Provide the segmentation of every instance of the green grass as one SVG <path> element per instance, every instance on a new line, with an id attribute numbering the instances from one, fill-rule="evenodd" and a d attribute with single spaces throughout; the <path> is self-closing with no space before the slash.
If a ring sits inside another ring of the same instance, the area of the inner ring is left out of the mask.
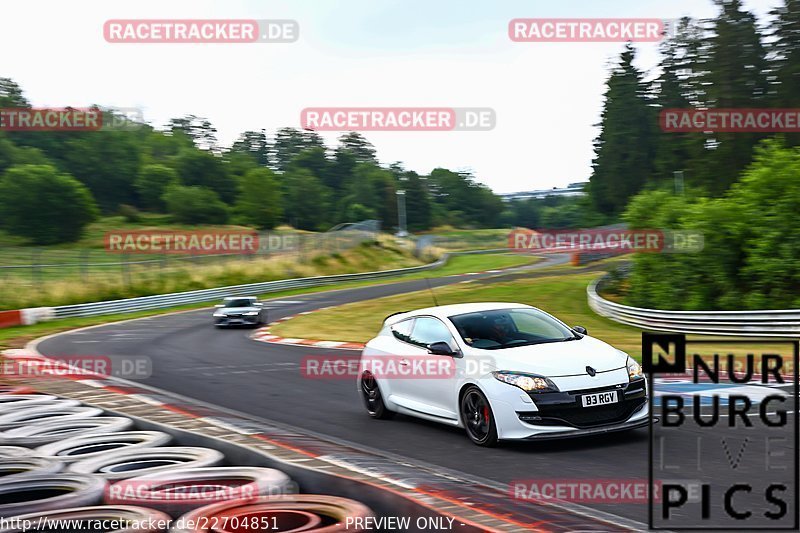
<path id="1" fill-rule="evenodd" d="M 452 257 L 445 266 L 436 271 L 436 277 L 472 272 L 480 272 L 488 270 L 495 270 L 533 264 L 541 260 L 536 257 L 510 254 L 482 254 L 460 255 Z"/>
<path id="2" fill-rule="evenodd" d="M 244 258 L 239 257 L 224 261 L 207 262 L 205 257 L 184 262 L 169 269 L 162 269 L 158 263 L 141 265 L 124 276 L 117 274 L 106 278 L 95 276 L 85 281 L 80 279 L 44 281 L 32 287 L 22 287 L 12 283 L 0 283 L 0 309 L 17 309 L 29 307 L 64 305 L 185 291 L 224 286 L 320 275 L 352 273 L 415 266 L 424 262 L 413 257 L 410 252 L 386 237 L 376 241 L 367 241 L 331 256 L 331 251 L 321 250 L 300 254 Z"/>
<path id="3" fill-rule="evenodd" d="M 491 229 L 457 229 L 446 226 L 420 234 L 423 235 L 430 235 L 435 237 L 434 245 L 447 250 L 501 249 L 508 248 L 508 235 L 511 230 L 507 228 Z"/>
<path id="4" fill-rule="evenodd" d="M 477 282 L 435 289 L 440 304 L 462 303 L 480 301 L 500 301 L 524 303 L 536 306 L 556 316 L 570 325 L 580 325 L 586 327 L 591 334 L 640 359 L 641 335 L 637 329 L 621 325 L 597 315 L 588 307 L 586 296 L 586 286 L 600 274 L 593 272 L 580 274 L 554 274 L 548 276 L 488 284 Z M 384 317 L 399 310 L 407 310 L 431 306 L 431 296 L 426 290 L 346 305 L 298 317 L 271 328 L 274 333 L 281 336 L 356 342 L 364 342 L 372 338 L 380 328 Z"/>

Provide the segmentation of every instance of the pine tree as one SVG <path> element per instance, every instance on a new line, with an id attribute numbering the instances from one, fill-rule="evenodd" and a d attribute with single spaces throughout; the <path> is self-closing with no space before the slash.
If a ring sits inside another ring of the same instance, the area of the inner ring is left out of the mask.
<path id="1" fill-rule="evenodd" d="M 771 29 L 772 44 L 770 48 L 774 85 L 773 102 L 776 107 L 791 108 L 800 107 L 800 0 L 784 0 L 784 5 L 777 8 L 771 12 L 774 19 Z M 790 146 L 800 145 L 800 134 L 786 134 L 786 144 Z"/>
<path id="2" fill-rule="evenodd" d="M 766 105 L 768 92 L 766 55 L 761 39 L 755 16 L 744 10 L 740 0 L 715 0 L 721 11 L 718 17 L 711 22 L 711 33 L 701 53 L 704 70 L 702 82 L 706 88 L 705 103 L 708 107 L 720 109 L 735 108 L 756 108 Z M 703 166 L 705 174 L 702 180 L 712 194 L 719 195 L 738 179 L 741 172 L 752 162 L 755 145 L 766 135 L 755 133 L 716 133 L 709 138 Z"/>
<path id="3" fill-rule="evenodd" d="M 698 49 L 702 41 L 702 30 L 694 20 L 684 17 L 678 24 L 675 35 L 664 40 L 660 47 L 662 58 L 659 67 L 661 73 L 654 83 L 653 94 L 659 110 L 677 109 L 685 109 L 698 105 L 703 94 L 699 81 L 699 64 Z M 696 174 L 693 167 L 703 152 L 704 139 L 702 133 L 662 132 L 658 134 L 654 168 L 654 176 L 660 180 L 671 180 L 675 171 L 684 171 L 690 179 Z"/>
<path id="4" fill-rule="evenodd" d="M 647 88 L 642 79 L 642 73 L 633 66 L 635 52 L 630 42 L 621 55 L 619 65 L 613 70 L 607 83 L 604 107 L 601 116 L 601 133 L 594 142 L 595 156 L 589 190 L 595 209 L 604 214 L 615 214 L 621 212 L 630 197 L 640 191 L 651 175 L 655 151 L 656 115 L 647 95 Z"/>

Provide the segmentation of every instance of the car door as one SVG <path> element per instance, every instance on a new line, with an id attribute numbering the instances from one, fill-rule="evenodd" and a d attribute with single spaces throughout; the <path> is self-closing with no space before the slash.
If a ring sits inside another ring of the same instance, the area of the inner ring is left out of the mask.
<path id="1" fill-rule="evenodd" d="M 428 353 L 428 346 L 436 342 L 446 342 L 454 351 L 458 347 L 448 327 L 440 319 L 429 316 L 419 316 L 414 322 L 410 335 L 408 352 L 409 366 L 414 364 L 413 359 L 417 357 L 429 360 L 441 358 L 442 365 L 435 364 L 433 373 L 405 380 L 402 386 L 407 392 L 408 398 L 420 403 L 420 408 L 429 414 L 439 417 L 451 419 L 457 419 L 457 414 L 455 410 L 456 367 L 464 363 L 462 359 L 449 356 L 435 355 Z M 442 370 L 449 367 L 449 372 Z"/>
<path id="2" fill-rule="evenodd" d="M 408 351 L 411 331 L 415 318 L 408 318 L 389 326 L 389 335 L 374 346 L 376 350 L 370 357 L 375 363 L 396 364 L 403 359 Z M 377 372 L 379 381 L 385 393 L 392 397 L 396 395 L 403 396 L 409 392 L 403 390 L 404 380 L 398 379 L 396 374 L 392 372 L 381 372 L 374 368 Z"/>

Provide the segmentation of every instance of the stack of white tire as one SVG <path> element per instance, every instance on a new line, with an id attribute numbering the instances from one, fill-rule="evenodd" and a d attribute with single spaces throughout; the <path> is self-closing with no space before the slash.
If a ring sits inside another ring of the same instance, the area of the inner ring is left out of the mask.
<path id="1" fill-rule="evenodd" d="M 135 430 L 133 421 L 124 417 L 105 415 L 102 409 L 82 405 L 77 401 L 48 395 L 0 393 L 0 517 L 5 527 L 0 533 L 11 533 L 76 528 L 63 521 L 82 521 L 88 524 L 111 524 L 110 531 L 196 533 L 218 529 L 235 530 L 243 528 L 279 531 L 340 532 L 348 518 L 373 516 L 370 509 L 356 501 L 330 496 L 297 494 L 297 487 L 285 473 L 270 468 L 227 466 L 224 454 L 211 448 L 175 446 L 171 436 L 163 432 Z"/>

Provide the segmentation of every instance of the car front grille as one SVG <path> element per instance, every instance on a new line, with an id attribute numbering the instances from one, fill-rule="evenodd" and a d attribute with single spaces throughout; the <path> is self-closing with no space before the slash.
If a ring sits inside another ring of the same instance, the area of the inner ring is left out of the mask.
<path id="1" fill-rule="evenodd" d="M 529 424 L 541 426 L 569 426 L 577 428 L 589 428 L 606 425 L 612 425 L 626 421 L 632 414 L 647 402 L 644 391 L 644 379 L 639 383 L 634 383 L 629 385 L 625 391 L 617 389 L 624 399 L 613 404 L 588 407 L 583 407 L 580 402 L 580 395 L 589 392 L 601 392 L 607 390 L 616 390 L 608 388 L 574 392 L 567 394 L 564 402 L 542 403 L 537 404 L 539 411 L 522 411 L 517 413 L 520 420 Z"/>

